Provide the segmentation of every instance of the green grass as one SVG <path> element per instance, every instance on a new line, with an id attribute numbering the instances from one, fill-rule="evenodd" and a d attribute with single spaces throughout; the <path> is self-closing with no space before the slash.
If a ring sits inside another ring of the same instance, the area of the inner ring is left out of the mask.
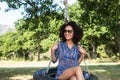
<path id="1" fill-rule="evenodd" d="M 31 76 L 32 77 L 32 75 L 36 70 L 39 70 L 40 68 L 32 67 L 31 69 L 30 67 L 22 67 L 22 68 L 0 68 L 0 80 L 14 80 L 14 79 L 11 79 L 11 77 L 16 77 L 16 76 L 20 76 L 21 77 L 21 79 L 17 79 L 17 80 L 27 80 L 27 79 L 25 79 L 25 77 L 24 78 L 22 76 Z M 32 80 L 32 78 L 28 80 Z M 16 80 L 16 79 L 15 80 Z"/>
<path id="2" fill-rule="evenodd" d="M 32 80 L 32 75 L 35 71 L 41 69 L 37 67 L 30 67 L 32 68 L 28 67 L 23 67 L 21 68 L 0 68 L 0 80 Z M 95 65 L 93 66 L 88 66 L 90 72 L 99 78 L 99 80 L 120 80 L 120 65 Z M 20 79 L 14 79 L 10 77 L 17 77 L 15 76 L 20 76 Z M 82 69 L 85 70 L 85 66 L 82 66 Z M 24 76 L 29 76 L 30 78 L 29 79 Z"/>
<path id="3" fill-rule="evenodd" d="M 120 65 L 97 65 L 95 66 L 88 66 L 90 72 L 99 78 L 99 80 L 120 80 Z M 83 70 L 85 70 L 85 67 L 82 67 Z"/>

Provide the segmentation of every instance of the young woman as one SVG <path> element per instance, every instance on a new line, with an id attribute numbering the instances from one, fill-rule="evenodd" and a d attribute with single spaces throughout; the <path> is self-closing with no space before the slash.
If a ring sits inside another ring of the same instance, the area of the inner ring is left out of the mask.
<path id="1" fill-rule="evenodd" d="M 63 24 L 60 28 L 60 31 L 59 36 L 61 40 L 60 42 L 57 42 L 52 46 L 51 51 L 51 57 L 53 62 L 56 62 L 57 59 L 59 59 L 59 64 L 58 62 L 57 70 L 56 79 L 61 80 L 84 80 L 84 79 L 83 75 L 82 70 L 79 65 L 86 54 L 86 51 L 79 45 L 78 44 L 78 43 L 81 39 L 83 35 L 83 30 L 73 21 L 68 22 L 67 24 Z"/>

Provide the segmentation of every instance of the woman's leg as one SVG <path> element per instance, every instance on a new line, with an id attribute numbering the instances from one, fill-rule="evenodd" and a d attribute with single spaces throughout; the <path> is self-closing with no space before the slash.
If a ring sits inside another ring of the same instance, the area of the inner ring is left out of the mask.
<path id="1" fill-rule="evenodd" d="M 77 80 L 85 80 L 83 74 L 82 69 L 78 66 L 77 65 L 76 77 L 77 75 Z"/>
<path id="2" fill-rule="evenodd" d="M 72 67 L 67 69 L 60 75 L 58 79 L 61 80 L 65 79 L 63 80 L 67 79 L 66 80 L 73 76 L 74 75 L 76 75 L 77 79 L 78 80 L 84 80 L 83 74 L 81 69 L 80 66 L 75 66 L 77 67 Z"/>
<path id="3" fill-rule="evenodd" d="M 76 75 L 73 75 L 72 78 L 71 76 L 69 80 L 77 80 L 77 79 Z"/>

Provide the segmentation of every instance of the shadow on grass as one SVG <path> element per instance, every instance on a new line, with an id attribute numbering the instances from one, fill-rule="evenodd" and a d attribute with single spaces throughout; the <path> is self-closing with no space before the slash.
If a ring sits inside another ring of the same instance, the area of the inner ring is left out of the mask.
<path id="1" fill-rule="evenodd" d="M 89 70 L 89 72 L 90 72 L 99 78 L 99 80 L 120 80 L 120 64 L 118 65 L 98 65 L 92 66 L 88 66 Z M 85 66 L 82 66 L 82 69 L 85 70 L 86 70 Z"/>
<path id="2" fill-rule="evenodd" d="M 31 79 L 23 79 L 22 75 L 23 76 L 31 76 L 31 78 L 33 74 L 36 70 L 40 70 L 42 68 L 38 67 L 40 68 L 36 67 L 30 67 L 32 68 L 28 67 L 23 67 L 19 68 L 0 68 L 0 80 L 15 80 L 17 79 L 10 79 L 13 77 L 17 76 L 21 76 L 21 79 L 20 78 L 18 79 L 17 80 L 33 80 Z"/>
<path id="3" fill-rule="evenodd" d="M 21 68 L 0 68 L 0 80 L 32 80 L 32 76 L 35 71 L 38 70 L 42 69 L 43 68 L 35 67 L 30 67 L 32 68 L 28 67 L 23 67 Z M 120 65 L 96 65 L 92 66 L 88 66 L 90 72 L 99 78 L 99 80 L 120 80 L 120 76 L 119 78 L 120 74 Z M 11 77 L 15 77 L 15 76 L 19 76 L 22 78 L 20 79 L 21 78 L 17 79 L 11 79 Z M 22 76 L 30 76 L 30 78 L 29 79 Z M 82 65 L 82 69 L 85 70 L 86 70 L 84 65 L 83 67 Z"/>

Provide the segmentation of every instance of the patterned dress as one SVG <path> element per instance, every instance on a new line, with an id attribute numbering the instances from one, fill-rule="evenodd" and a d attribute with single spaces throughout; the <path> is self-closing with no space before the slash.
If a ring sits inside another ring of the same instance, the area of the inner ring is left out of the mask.
<path id="1" fill-rule="evenodd" d="M 79 64 L 78 65 L 78 60 L 80 56 L 80 52 L 78 50 L 78 44 L 76 44 L 70 49 L 67 44 L 66 42 L 59 42 L 58 44 L 58 48 L 56 49 L 55 54 L 56 57 L 59 61 L 59 65 L 58 63 L 56 77 L 54 78 L 58 79 L 58 78 L 63 72 L 65 70 L 71 67 L 78 66 Z"/>

